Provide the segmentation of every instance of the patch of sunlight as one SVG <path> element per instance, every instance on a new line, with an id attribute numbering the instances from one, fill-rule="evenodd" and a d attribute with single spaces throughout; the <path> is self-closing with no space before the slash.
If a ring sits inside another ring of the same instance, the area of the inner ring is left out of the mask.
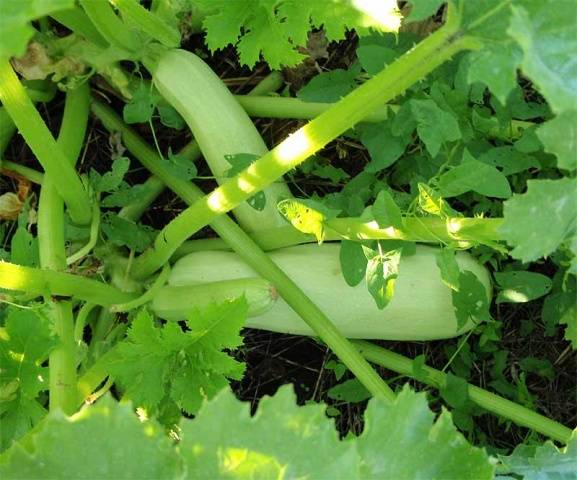
<path id="1" fill-rule="evenodd" d="M 23 363 L 25 360 L 25 355 L 26 354 L 22 353 L 15 352 L 11 350 L 8 352 L 8 356 L 13 360 L 18 363 Z"/>
<path id="2" fill-rule="evenodd" d="M 281 143 L 275 148 L 275 158 L 278 163 L 283 164 L 292 164 L 295 158 L 300 158 L 308 153 L 313 146 L 313 143 L 303 128 L 296 132 L 290 135 Z"/>
<path id="3" fill-rule="evenodd" d="M 252 191 L 253 185 L 243 177 L 239 177 L 237 184 L 240 190 L 241 190 L 246 193 Z"/>
<path id="4" fill-rule="evenodd" d="M 220 448 L 218 452 L 219 462 L 219 468 L 222 474 L 229 474 L 234 473 L 235 478 L 265 478 L 273 480 L 281 480 L 285 478 L 286 472 L 286 466 L 280 464 L 277 459 L 265 454 L 245 449 L 229 447 L 230 448 Z"/>
<path id="5" fill-rule="evenodd" d="M 140 422 L 144 422 L 148 420 L 149 418 L 148 412 L 145 408 L 141 407 L 138 407 L 136 410 L 136 414 Z"/>
<path id="6" fill-rule="evenodd" d="M 361 230 L 355 232 L 352 228 L 353 233 L 352 237 L 359 239 L 376 239 L 378 231 L 378 238 L 401 238 L 402 232 L 391 226 L 389 227 L 381 228 L 377 222 L 373 220 L 364 224 L 363 227 L 369 230 L 372 233 L 365 233 Z"/>
<path id="7" fill-rule="evenodd" d="M 524 303 L 530 301 L 527 295 L 523 293 L 513 289 L 507 289 L 500 292 L 499 296 L 507 299 L 511 302 L 516 303 Z"/>
<path id="8" fill-rule="evenodd" d="M 448 218 L 446 224 L 448 233 L 452 235 L 458 235 L 458 234 L 462 228 L 463 224 L 461 219 L 457 218 Z"/>
<path id="9" fill-rule="evenodd" d="M 352 6 L 364 15 L 362 23 L 363 27 L 374 27 L 382 31 L 397 32 L 401 26 L 402 15 L 398 9 L 396 0 L 352 0 Z"/>
<path id="10" fill-rule="evenodd" d="M 28 284 L 30 275 L 25 268 L 8 262 L 0 261 L 0 288 L 4 288 L 14 290 L 25 290 L 25 288 Z"/>
<path id="11" fill-rule="evenodd" d="M 208 197 L 207 204 L 210 209 L 215 212 L 222 212 L 225 207 L 226 203 L 226 199 L 224 195 L 221 191 L 217 189 L 212 192 Z"/>

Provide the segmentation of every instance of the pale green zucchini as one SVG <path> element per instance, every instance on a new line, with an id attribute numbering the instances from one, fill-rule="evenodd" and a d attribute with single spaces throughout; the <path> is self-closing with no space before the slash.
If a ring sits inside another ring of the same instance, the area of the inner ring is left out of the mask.
<path id="1" fill-rule="evenodd" d="M 438 250 L 434 247 L 418 245 L 414 255 L 403 257 L 393 299 L 384 310 L 379 310 L 363 282 L 354 288 L 347 285 L 341 274 L 338 243 L 320 245 L 309 244 L 278 250 L 270 253 L 271 258 L 285 271 L 322 310 L 345 336 L 351 338 L 400 340 L 430 340 L 454 337 L 474 328 L 472 321 L 458 331 L 450 290 L 441 280 L 435 257 Z M 169 278 L 169 287 L 211 284 L 214 289 L 213 300 L 218 296 L 219 286 L 218 282 L 257 277 L 256 273 L 234 253 L 223 251 L 206 251 L 192 253 L 176 261 Z M 250 316 L 247 322 L 248 327 L 293 334 L 313 335 L 312 331 L 290 307 L 270 289 L 270 306 L 261 313 Z M 470 270 L 485 286 L 489 301 L 492 295 L 489 275 L 486 269 L 467 253 L 461 252 L 456 255 L 461 270 Z M 175 301 L 170 318 L 183 317 L 194 305 L 194 299 Z M 158 305 L 166 300 L 157 298 L 154 303 Z"/>
<path id="2" fill-rule="evenodd" d="M 217 182 L 222 183 L 226 178 L 226 173 L 232 165 L 225 158 L 229 155 L 245 153 L 261 156 L 267 152 L 267 147 L 248 115 L 221 80 L 204 61 L 192 53 L 182 50 L 172 50 L 162 54 L 153 70 L 153 81 L 159 92 L 183 117 L 193 134 Z M 250 231 L 287 225 L 276 209 L 278 201 L 292 196 L 287 186 L 283 183 L 276 183 L 264 190 L 266 201 L 265 208 L 259 212 L 245 202 L 232 211 L 243 228 Z"/>

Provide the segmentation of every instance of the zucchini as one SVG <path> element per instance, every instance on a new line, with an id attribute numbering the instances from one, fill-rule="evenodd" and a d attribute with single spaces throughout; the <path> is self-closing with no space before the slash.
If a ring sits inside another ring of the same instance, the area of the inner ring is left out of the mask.
<path id="1" fill-rule="evenodd" d="M 339 257 L 340 244 L 328 243 L 320 246 L 311 244 L 280 249 L 270 253 L 272 260 L 290 276 L 333 322 L 343 335 L 350 338 L 401 340 L 430 340 L 454 337 L 475 327 L 472 321 L 459 330 L 452 303 L 451 290 L 442 282 L 436 262 L 437 247 L 417 245 L 415 254 L 402 258 L 393 298 L 385 310 L 379 310 L 363 283 L 353 288 L 347 285 L 342 276 Z M 223 251 L 204 251 L 191 253 L 176 262 L 169 278 L 169 285 L 159 296 L 165 295 L 170 289 L 211 284 L 213 289 L 213 300 L 228 298 L 225 291 L 221 297 L 217 296 L 220 282 L 257 277 L 256 273 L 234 253 Z M 270 297 L 258 312 L 248 318 L 246 326 L 289 334 L 313 335 L 313 331 L 301 319 L 281 298 L 277 298 L 271 286 Z M 459 252 L 456 257 L 461 270 L 470 270 L 486 287 L 488 300 L 492 298 L 491 284 L 488 271 L 467 253 Z M 183 318 L 195 304 L 182 298 L 174 302 L 170 319 Z M 164 300 L 157 298 L 153 304 L 157 305 Z M 157 309 L 156 313 L 162 317 L 162 312 Z M 250 287 L 247 295 L 250 304 Z"/>
<path id="2" fill-rule="evenodd" d="M 205 62 L 191 52 L 176 49 L 168 51 L 162 55 L 152 70 L 154 84 L 160 93 L 183 117 L 194 136 L 213 174 L 219 184 L 226 180 L 226 172 L 232 167 L 225 157 L 236 154 L 252 154 L 259 157 L 267 152 L 267 147 L 248 115 L 222 81 Z M 245 202 L 232 211 L 244 230 L 250 231 L 287 225 L 275 207 L 279 201 L 293 196 L 285 183 L 275 183 L 264 190 L 266 200 L 264 208 L 258 211 Z"/>

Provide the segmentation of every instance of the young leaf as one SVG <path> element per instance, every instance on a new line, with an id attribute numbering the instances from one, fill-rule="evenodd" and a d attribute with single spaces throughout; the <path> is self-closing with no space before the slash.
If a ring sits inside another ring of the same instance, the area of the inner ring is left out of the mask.
<path id="1" fill-rule="evenodd" d="M 177 177 L 182 178 L 186 180 L 192 180 L 198 175 L 198 171 L 196 165 L 189 159 L 181 155 L 175 154 L 171 151 L 173 150 L 169 148 L 168 160 L 167 165 L 170 171 Z"/>
<path id="2" fill-rule="evenodd" d="M 122 218 L 115 214 L 108 212 L 102 216 L 101 223 L 101 227 L 108 240 L 115 245 L 120 246 L 125 246 L 137 252 L 142 252 L 149 246 L 154 239 L 156 232 L 150 227 L 132 222 L 126 219 Z"/>
<path id="3" fill-rule="evenodd" d="M 144 123 L 150 121 L 154 112 L 156 105 L 160 99 L 159 95 L 152 90 L 150 86 L 147 87 L 144 83 L 141 83 L 134 92 L 132 97 L 128 103 L 124 106 L 123 113 L 123 119 L 127 124 Z"/>
<path id="4" fill-rule="evenodd" d="M 323 242 L 325 233 L 325 228 L 324 223 L 327 217 L 323 213 L 308 206 L 303 201 L 288 199 L 279 202 L 278 207 L 279 212 L 298 230 L 304 233 L 314 234 L 319 244 Z"/>
<path id="5" fill-rule="evenodd" d="M 126 157 L 120 156 L 115 158 L 111 166 L 111 170 L 102 175 L 92 169 L 90 173 L 91 181 L 95 190 L 98 192 L 112 192 L 119 188 L 122 183 L 124 177 L 128 171 L 130 166 L 130 160 Z"/>
<path id="6" fill-rule="evenodd" d="M 400 209 L 389 192 L 385 188 L 379 192 L 371 209 L 374 218 L 380 228 L 393 227 L 399 229 L 403 228 L 402 214 Z"/>
<path id="7" fill-rule="evenodd" d="M 552 282 L 550 278 L 544 275 L 538 273 L 525 271 L 510 271 L 506 272 L 495 272 L 494 276 L 497 283 L 501 289 L 497 297 L 497 303 L 524 303 L 541 297 L 547 294 L 551 290 Z"/>
<path id="8" fill-rule="evenodd" d="M 371 394 L 356 378 L 345 381 L 330 388 L 327 393 L 328 397 L 332 399 L 347 403 L 358 403 L 371 398 Z"/>
<path id="9" fill-rule="evenodd" d="M 461 216 L 457 211 L 453 210 L 447 202 L 443 199 L 439 193 L 424 183 L 418 183 L 418 191 L 419 189 L 418 203 L 419 207 L 423 212 L 443 218 L 456 217 Z"/>
<path id="10" fill-rule="evenodd" d="M 512 256 L 525 262 L 533 261 L 552 253 L 575 231 L 577 220 L 577 179 L 565 178 L 557 180 L 528 180 L 527 185 L 527 193 L 516 195 L 504 203 L 504 223 L 501 229 L 501 233 L 509 245 L 513 247 Z"/>
<path id="11" fill-rule="evenodd" d="M 337 102 L 353 90 L 357 86 L 356 77 L 361 72 L 359 68 L 352 67 L 348 70 L 338 69 L 331 70 L 330 72 L 322 73 L 312 78 L 309 83 L 298 91 L 297 97 L 306 102 L 315 102 L 328 103 Z"/>
<path id="12" fill-rule="evenodd" d="M 455 117 L 447 111 L 443 110 L 430 98 L 425 100 L 410 100 L 410 106 L 417 123 L 417 132 L 432 157 L 436 157 L 443 143 L 459 140 L 461 136 L 459 125 Z"/>
<path id="13" fill-rule="evenodd" d="M 440 193 L 443 197 L 448 198 L 458 196 L 469 191 L 473 191 L 489 197 L 504 198 L 509 198 L 512 192 L 506 177 L 495 168 L 473 158 L 469 152 L 465 150 L 463 156 L 463 163 L 451 169 L 443 174 L 439 179 L 439 187 Z"/>
<path id="14" fill-rule="evenodd" d="M 456 259 L 455 250 L 447 248 L 442 248 L 436 255 L 436 263 L 440 271 L 442 282 L 454 291 L 459 291 L 460 270 Z"/>
<path id="15" fill-rule="evenodd" d="M 460 272 L 459 281 L 459 291 L 452 291 L 452 300 L 457 321 L 458 328 L 461 328 L 471 320 L 478 323 L 492 319 L 489 312 L 489 303 L 487 297 L 487 293 L 484 286 L 472 272 L 468 271 Z"/>
<path id="16" fill-rule="evenodd" d="M 359 284 L 363 278 L 364 278 L 367 266 L 367 259 L 363 250 L 362 244 L 358 242 L 346 240 L 342 240 L 340 246 L 340 260 L 341 270 L 346 283 L 350 286 L 355 286 Z"/>
<path id="17" fill-rule="evenodd" d="M 387 121 L 381 123 L 361 125 L 355 128 L 360 132 L 360 139 L 362 143 L 368 150 L 372 161 L 366 166 L 365 171 L 374 173 L 379 172 L 390 166 L 402 156 L 411 139 L 410 135 L 394 136 Z"/>
<path id="18" fill-rule="evenodd" d="M 375 250 L 362 246 L 368 261 L 366 272 L 366 281 L 368 290 L 379 309 L 384 309 L 392 299 L 394 293 L 394 289 L 399 270 L 399 266 L 402 252 L 402 247 L 391 249 L 387 251 L 379 250 Z"/>

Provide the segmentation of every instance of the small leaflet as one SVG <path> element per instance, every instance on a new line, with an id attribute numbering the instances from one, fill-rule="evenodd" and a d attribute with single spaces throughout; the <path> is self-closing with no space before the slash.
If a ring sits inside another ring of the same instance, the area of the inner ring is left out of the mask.
<path id="1" fill-rule="evenodd" d="M 343 276 L 347 284 L 352 287 L 357 285 L 364 279 L 367 266 L 367 258 L 363 250 L 362 244 L 358 242 L 347 240 L 342 240 L 340 244 L 340 263 Z"/>
<path id="2" fill-rule="evenodd" d="M 525 271 L 508 271 L 506 272 L 495 272 L 494 275 L 496 281 L 501 290 L 497 297 L 497 303 L 524 303 L 541 297 L 550 292 L 552 285 L 552 280 L 548 277 L 540 273 Z"/>
<path id="3" fill-rule="evenodd" d="M 316 235 L 315 236 L 319 244 L 323 242 L 325 235 L 325 229 L 324 224 L 326 217 L 323 213 L 310 207 L 301 200 L 286 199 L 278 203 L 278 210 L 296 229 L 304 233 Z"/>
<path id="4" fill-rule="evenodd" d="M 436 263 L 440 271 L 442 282 L 454 291 L 459 291 L 460 270 L 456 258 L 456 254 L 455 250 L 447 248 L 441 248 L 436 255 Z"/>
<path id="5" fill-rule="evenodd" d="M 388 190 L 384 189 L 379 192 L 371 209 L 373 215 L 380 228 L 393 227 L 399 229 L 403 228 L 402 212 L 391 195 Z"/>

